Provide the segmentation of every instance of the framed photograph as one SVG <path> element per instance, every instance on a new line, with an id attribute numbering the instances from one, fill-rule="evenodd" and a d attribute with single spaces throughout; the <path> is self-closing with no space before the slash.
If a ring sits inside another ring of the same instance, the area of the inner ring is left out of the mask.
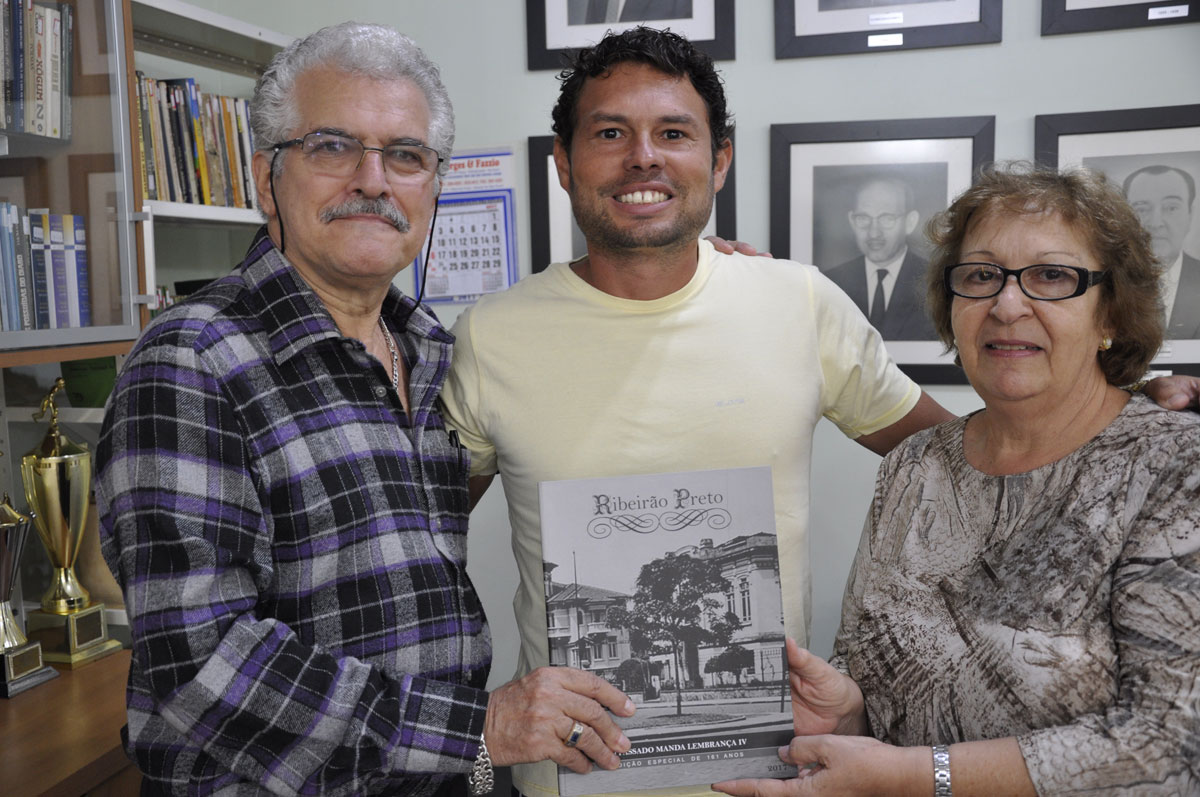
<path id="1" fill-rule="evenodd" d="M 930 250 L 922 232 L 930 216 L 946 208 L 953 198 L 970 186 L 975 169 L 994 158 L 994 116 L 771 125 L 770 251 L 777 257 L 814 264 L 850 296 L 881 333 L 893 358 L 909 375 L 922 382 L 963 382 L 963 376 L 936 338 L 924 308 L 924 278 Z"/>
<path id="2" fill-rule="evenodd" d="M 531 222 L 530 246 L 533 274 L 542 271 L 551 263 L 569 261 L 586 253 L 586 242 L 574 219 L 568 194 L 560 186 L 553 158 L 553 135 L 529 137 L 530 216 Z M 712 215 L 701 236 L 717 235 L 730 240 L 736 239 L 735 165 L 737 160 L 735 155 L 722 190 L 717 193 Z"/>
<path id="3" fill-rule="evenodd" d="M 1200 21 L 1200 4 L 1175 0 L 1159 0 L 1155 2 L 1141 2 L 1134 0 L 1042 0 L 1042 35 L 1048 35 L 1152 26 Z"/>
<path id="4" fill-rule="evenodd" d="M 1001 42 L 1001 0 L 910 0 L 906 2 L 891 2 L 887 0 L 775 0 L 776 59 Z"/>
<path id="5" fill-rule="evenodd" d="M 1100 170 L 1124 192 L 1150 234 L 1155 252 L 1164 266 L 1162 290 L 1167 312 L 1166 340 L 1153 365 L 1155 369 L 1200 375 L 1200 205 L 1196 201 L 1196 184 L 1200 179 L 1200 104 L 1192 105 L 1035 116 L 1035 145 L 1038 161 L 1055 166 L 1081 165 Z"/>
<path id="6" fill-rule="evenodd" d="M 562 69 L 564 54 L 598 42 L 609 31 L 621 32 L 641 24 L 657 28 L 667 28 L 687 38 L 715 60 L 733 60 L 735 56 L 734 0 L 526 0 L 528 63 L 529 70 Z"/>

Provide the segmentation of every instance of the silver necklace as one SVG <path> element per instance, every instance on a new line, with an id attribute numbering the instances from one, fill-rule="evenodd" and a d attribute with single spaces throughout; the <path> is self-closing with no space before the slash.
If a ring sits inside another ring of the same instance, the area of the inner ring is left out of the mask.
<path id="1" fill-rule="evenodd" d="M 398 352 L 391 335 L 381 315 L 378 320 L 387 347 L 392 359 L 392 367 L 391 380 L 393 389 L 398 390 L 399 375 L 398 366 Z"/>

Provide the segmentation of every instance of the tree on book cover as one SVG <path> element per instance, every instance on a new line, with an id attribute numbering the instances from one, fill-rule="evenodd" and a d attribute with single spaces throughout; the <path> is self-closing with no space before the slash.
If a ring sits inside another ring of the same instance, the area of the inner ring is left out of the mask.
<path id="1" fill-rule="evenodd" d="M 766 467 L 542 482 L 539 488 L 549 664 L 581 668 L 617 684 L 639 704 L 635 717 L 619 721 L 632 746 L 615 772 L 597 769 L 583 776 L 559 766 L 558 789 L 564 795 L 700 784 L 741 777 L 787 777 L 796 771 L 778 761 L 777 749 L 792 737 L 792 717 L 784 647 L 783 615 L 770 469 Z"/>

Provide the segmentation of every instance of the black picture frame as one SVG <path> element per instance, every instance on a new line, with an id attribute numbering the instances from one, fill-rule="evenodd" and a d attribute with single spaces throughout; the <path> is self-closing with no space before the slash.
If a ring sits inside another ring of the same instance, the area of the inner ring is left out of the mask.
<path id="1" fill-rule="evenodd" d="M 1058 167 L 1081 165 L 1102 170 L 1119 188 L 1133 171 L 1149 165 L 1163 165 L 1185 170 L 1200 182 L 1200 104 L 1189 105 L 1038 115 L 1034 121 L 1036 159 L 1043 164 Z M 1152 364 L 1152 369 L 1200 376 L 1200 337 L 1169 337 Z M 1190 227 L 1182 247 L 1200 257 L 1200 202 L 1192 201 Z M 1200 292 L 1188 291 L 1192 301 L 1200 307 Z"/>
<path id="2" fill-rule="evenodd" d="M 1042 19 L 1041 32 L 1043 36 L 1107 30 L 1179 24 L 1200 21 L 1200 4 L 1175 0 L 1159 0 L 1155 2 L 1126 2 L 1116 6 L 1067 9 L 1067 0 L 1042 0 Z"/>
<path id="3" fill-rule="evenodd" d="M 775 0 L 775 38 L 777 59 L 834 55 L 992 43 L 1000 42 L 1002 35 L 1002 0 L 948 0 L 934 4 L 897 2 L 888 6 L 839 10 L 819 10 L 814 0 Z M 813 22 L 812 33 L 797 33 L 798 22 Z"/>
<path id="4" fill-rule="evenodd" d="M 921 233 L 929 216 L 945 208 L 952 199 L 968 187 L 979 168 L 994 159 L 995 116 L 974 116 L 842 122 L 828 122 L 770 125 L 770 251 L 777 257 L 815 263 L 825 274 L 862 256 L 846 218 L 857 187 L 878 177 L 902 180 L 912 188 L 912 208 L 919 211 L 919 222 L 908 236 L 910 252 L 924 242 Z M 965 383 L 963 374 L 932 336 L 915 340 L 892 340 L 884 333 L 892 357 L 906 373 L 922 383 Z M 819 202 L 816 194 L 826 192 Z"/>
<path id="5" fill-rule="evenodd" d="M 552 262 L 561 262 L 582 254 L 582 250 L 567 252 L 557 241 L 581 239 L 570 213 L 569 201 L 559 185 L 553 166 L 553 134 L 528 137 L 528 153 L 530 196 L 530 249 L 533 274 L 542 271 Z M 713 215 L 715 234 L 728 240 L 736 240 L 736 226 L 735 157 L 727 174 L 724 186 L 716 196 Z"/>
<path id="6" fill-rule="evenodd" d="M 711 6 L 713 38 L 698 38 L 685 28 L 681 29 L 680 19 L 645 20 L 645 24 L 655 27 L 668 28 L 687 36 L 692 43 L 715 60 L 733 60 L 735 56 L 735 11 L 734 0 L 707 0 L 695 4 L 706 8 Z M 548 33 L 547 2 L 554 2 L 565 7 L 568 0 L 526 0 L 527 62 L 529 71 L 562 69 L 565 57 L 577 48 L 552 46 Z M 595 24 L 594 40 L 598 40 L 609 29 L 619 32 L 643 23 L 638 21 Z M 703 14 L 703 8 L 696 8 L 693 14 Z"/>

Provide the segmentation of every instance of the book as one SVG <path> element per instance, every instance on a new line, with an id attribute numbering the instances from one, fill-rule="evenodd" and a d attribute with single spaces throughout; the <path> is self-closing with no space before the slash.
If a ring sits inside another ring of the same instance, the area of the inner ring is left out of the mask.
<path id="1" fill-rule="evenodd" d="M 33 329 L 37 319 L 34 303 L 34 283 L 29 267 L 29 236 L 20 233 L 20 224 L 24 215 L 18 206 L 9 202 L 5 204 L 6 216 L 4 225 L 5 235 L 5 249 L 17 272 L 17 282 L 20 293 L 20 318 L 22 318 L 22 329 Z"/>
<path id="2" fill-rule="evenodd" d="M 91 326 L 90 292 L 87 257 L 85 220 L 82 215 L 64 214 L 61 218 L 63 233 L 63 249 L 65 264 L 66 290 L 70 326 L 75 327 Z"/>
<path id="3" fill-rule="evenodd" d="M 5 202 L 0 205 L 0 229 L 2 229 L 4 254 L 5 261 L 11 264 L 17 280 L 20 323 L 20 328 L 26 330 L 33 329 L 35 317 L 33 302 L 33 290 L 27 260 L 18 246 L 18 235 L 21 211 L 15 204 Z"/>
<path id="4" fill-rule="evenodd" d="M 68 140 L 72 137 L 72 96 L 74 85 L 73 77 L 74 73 L 74 9 L 70 2 L 58 2 L 57 6 L 61 16 L 62 39 L 61 64 L 62 75 L 61 80 L 62 91 L 61 114 L 61 138 Z"/>
<path id="5" fill-rule="evenodd" d="M 221 159 L 220 144 L 220 137 L 217 132 L 213 119 L 215 95 L 201 92 L 201 113 L 208 168 L 213 201 L 217 205 L 226 206 L 230 204 L 228 197 Z"/>
<path id="6" fill-rule="evenodd" d="M 30 263 L 34 287 L 34 295 L 36 319 L 35 329 L 57 329 L 57 316 L 53 308 L 53 275 L 49 255 L 49 238 L 48 209 L 30 209 L 23 217 L 22 225 L 29 242 Z"/>
<path id="7" fill-rule="evenodd" d="M 778 760 L 777 749 L 791 741 L 793 731 L 774 518 L 771 468 L 763 467 L 540 482 L 539 489 L 549 665 L 579 667 L 615 683 L 639 704 L 634 718 L 616 718 L 632 744 L 616 771 L 595 769 L 583 775 L 558 766 L 558 791 L 567 797 L 591 793 L 705 784 L 733 778 L 795 776 L 796 770 Z"/>
<path id="8" fill-rule="evenodd" d="M 150 138 L 154 168 L 157 199 L 167 201 L 171 200 L 171 190 L 167 175 L 166 163 L 160 111 L 156 81 L 147 77 L 144 82 L 147 99 L 148 114 L 150 121 Z"/>
<path id="9" fill-rule="evenodd" d="M 233 109 L 233 100 L 229 97 L 221 96 L 222 120 L 232 195 L 232 207 L 246 207 L 241 185 L 241 169 L 238 151 L 239 147 Z"/>
<path id="10" fill-rule="evenodd" d="M 45 7 L 31 4 L 27 10 L 26 19 L 26 85 L 25 132 L 45 136 L 48 128 L 47 109 L 48 74 L 49 69 L 47 17 Z"/>
<path id="11" fill-rule="evenodd" d="M 64 241 L 65 243 L 62 214 L 46 213 L 43 224 L 48 225 L 47 237 L 49 253 L 49 258 L 53 281 L 52 286 L 52 304 L 57 328 L 67 328 L 72 326 L 70 308 L 71 297 L 68 285 Z"/>
<path id="12" fill-rule="evenodd" d="M 211 189 L 207 166 L 207 155 L 203 141 L 202 124 L 196 82 L 191 78 L 182 78 L 164 81 L 175 91 L 180 111 L 182 130 L 187 140 L 187 153 L 189 161 L 189 184 L 193 202 L 200 204 L 212 204 Z"/>
<path id="13" fill-rule="evenodd" d="M 135 155 L 141 180 L 141 199 L 146 200 L 157 200 L 156 183 L 149 135 L 150 127 L 145 85 L 145 75 L 140 70 L 135 72 L 135 81 L 137 104 L 135 111 L 136 128 L 135 143 L 137 149 Z"/>
<path id="14" fill-rule="evenodd" d="M 249 101 L 243 98 L 237 98 L 235 101 L 243 154 L 243 172 L 244 192 L 247 198 L 246 207 L 257 210 L 259 209 L 257 194 L 253 177 L 252 161 L 254 152 L 252 145 L 249 121 Z"/>
<path id="15" fill-rule="evenodd" d="M 183 202 L 183 193 L 179 183 L 179 175 L 177 170 L 171 119 L 168 94 L 168 87 L 161 81 L 155 81 L 155 89 L 159 112 L 159 130 L 162 140 L 162 149 L 165 179 L 168 186 L 168 194 L 165 198 L 171 201 Z"/>
<path id="16" fill-rule="evenodd" d="M 26 52 L 25 41 L 25 6 L 33 0 L 10 0 L 9 16 L 10 26 L 10 34 L 6 41 L 12 46 L 8 59 L 12 71 L 11 82 L 11 103 L 10 108 L 13 114 L 13 119 L 6 127 L 11 130 L 24 131 L 25 77 Z"/>
<path id="17" fill-rule="evenodd" d="M 3 120 L 3 127 L 7 130 L 13 129 L 12 90 L 13 71 L 12 54 L 13 49 L 12 38 L 12 23 L 11 0 L 0 0 L 0 43 L 4 47 L 0 53 L 0 80 L 2 80 L 4 109 Z"/>
<path id="18" fill-rule="evenodd" d="M 19 320 L 19 312 L 16 301 L 16 272 L 7 257 L 0 257 L 0 330 L 11 331 L 20 329 Z"/>
<path id="19" fill-rule="evenodd" d="M 62 138 L 62 105 L 63 101 L 62 82 L 62 38 L 61 13 L 54 4 L 40 7 L 39 12 L 44 18 L 46 41 L 42 56 L 45 63 L 46 80 L 45 103 L 46 130 L 45 135 L 56 138 Z"/>

